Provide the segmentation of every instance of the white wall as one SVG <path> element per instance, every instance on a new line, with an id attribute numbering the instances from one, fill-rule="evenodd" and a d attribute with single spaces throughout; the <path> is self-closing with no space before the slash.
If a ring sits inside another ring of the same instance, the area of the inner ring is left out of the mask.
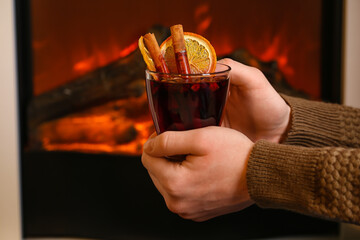
<path id="1" fill-rule="evenodd" d="M 345 0 L 344 16 L 343 61 L 343 103 L 346 105 L 355 107 L 360 108 L 360 13 L 360 0 Z M 360 239 L 360 226 L 356 226 L 351 224 L 341 224 L 341 229 L 340 240 L 347 240 Z"/>
<path id="2" fill-rule="evenodd" d="M 16 90 L 15 46 L 14 25 L 14 11 L 13 0 L 1 0 L 0 3 L 0 114 L 0 203 L 0 239 L 9 240 L 14 240 L 21 239 L 20 215 L 19 172 L 18 128 Z"/>
<path id="3" fill-rule="evenodd" d="M 345 0 L 344 18 L 345 22 L 344 35 L 344 39 L 343 64 L 343 103 L 346 105 L 352 106 L 360 108 L 360 0 Z"/>

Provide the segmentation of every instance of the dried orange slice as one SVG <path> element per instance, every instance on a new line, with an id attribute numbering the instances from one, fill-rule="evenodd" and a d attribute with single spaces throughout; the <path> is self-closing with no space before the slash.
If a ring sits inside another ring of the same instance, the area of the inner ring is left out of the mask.
<path id="1" fill-rule="evenodd" d="M 147 68 L 151 71 L 156 71 L 155 65 L 153 61 L 149 52 L 145 46 L 143 36 L 141 36 L 138 41 L 138 46 L 145 62 L 147 66 Z"/>
<path id="2" fill-rule="evenodd" d="M 215 71 L 217 58 L 215 51 L 213 47 L 208 40 L 201 36 L 197 34 L 188 32 L 184 32 L 184 36 L 185 40 L 187 53 L 190 66 L 191 70 L 191 73 L 210 73 Z M 161 51 L 164 57 L 168 67 L 171 73 L 177 73 L 177 69 L 171 35 L 160 46 Z"/>

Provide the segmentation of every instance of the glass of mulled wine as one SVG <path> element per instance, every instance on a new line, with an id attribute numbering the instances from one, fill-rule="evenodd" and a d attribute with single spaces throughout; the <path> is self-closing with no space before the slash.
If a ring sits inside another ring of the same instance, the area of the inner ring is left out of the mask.
<path id="1" fill-rule="evenodd" d="M 209 126 L 220 126 L 229 90 L 229 75 L 231 68 L 227 65 L 218 63 L 214 73 L 200 74 L 192 74 L 162 73 L 146 70 L 146 90 L 150 109 L 157 134 L 167 131 L 178 131 L 187 130 Z"/>

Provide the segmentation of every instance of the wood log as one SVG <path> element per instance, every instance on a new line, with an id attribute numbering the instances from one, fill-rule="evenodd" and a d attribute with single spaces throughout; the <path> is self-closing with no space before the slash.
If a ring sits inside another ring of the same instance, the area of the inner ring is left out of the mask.
<path id="1" fill-rule="evenodd" d="M 136 60 L 138 53 L 136 52 L 129 56 L 116 62 L 96 70 L 81 77 L 69 83 L 36 97 L 31 100 L 28 110 L 29 127 L 32 128 L 45 121 L 51 120 L 73 112 L 79 111 L 94 105 L 103 103 L 118 98 L 126 98 L 132 96 L 140 96 L 144 90 L 144 86 L 130 84 L 136 79 L 141 79 L 140 73 L 146 68 L 141 62 Z M 131 58 L 134 59 L 133 61 L 127 60 Z M 136 67 L 137 71 L 133 71 Z M 144 77 L 141 78 L 143 82 Z"/>
<path id="2" fill-rule="evenodd" d="M 291 86 L 286 79 L 284 75 L 280 70 L 276 61 L 271 61 L 265 62 L 260 60 L 252 55 L 244 49 L 237 49 L 230 54 L 219 58 L 223 58 L 227 57 L 244 64 L 250 66 L 255 67 L 262 71 L 272 86 L 279 92 L 287 95 L 304 98 L 309 99 L 309 95 L 302 91 L 296 89 Z"/>
<path id="3" fill-rule="evenodd" d="M 110 101 L 102 105 L 92 107 L 85 110 L 56 119 L 44 122 L 29 132 L 30 141 L 28 147 L 29 150 L 41 151 L 45 150 L 52 151 L 74 151 L 98 153 L 131 154 L 139 155 L 142 151 L 142 145 L 154 130 L 152 119 L 149 113 L 147 98 L 146 93 L 139 97 L 135 97 Z"/>
<path id="4" fill-rule="evenodd" d="M 137 48 L 134 52 L 125 57 L 111 63 L 103 67 L 99 68 L 53 90 L 33 98 L 28 107 L 28 125 L 30 129 L 36 127 L 41 123 L 47 121 L 63 116 L 67 114 L 79 111 L 92 106 L 102 104 L 111 100 L 124 98 L 141 96 L 145 89 L 145 72 L 146 67 L 140 52 Z M 154 26 L 150 31 L 154 33 L 160 42 L 167 38 L 170 34 L 166 27 Z"/>

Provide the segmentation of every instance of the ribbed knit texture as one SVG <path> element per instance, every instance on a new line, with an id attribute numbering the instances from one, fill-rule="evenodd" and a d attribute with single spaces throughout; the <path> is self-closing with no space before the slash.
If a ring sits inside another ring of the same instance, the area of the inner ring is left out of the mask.
<path id="1" fill-rule="evenodd" d="M 286 209 L 309 215 L 360 224 L 360 149 L 356 149 L 360 144 L 360 110 L 333 104 L 329 104 L 304 100 L 283 96 L 291 107 L 292 111 L 291 125 L 286 139 L 283 144 L 275 144 L 261 140 L 256 143 L 251 153 L 247 170 L 247 178 L 248 190 L 251 197 L 259 206 L 267 208 L 277 208 Z"/>
<path id="2" fill-rule="evenodd" d="M 291 107 L 292 112 L 291 117 L 291 127 L 283 143 L 286 144 L 302 146 L 317 147 L 327 146 L 360 147 L 360 110 L 350 107 L 335 104 L 313 101 L 281 95 L 284 99 Z"/>
<path id="3" fill-rule="evenodd" d="M 309 203 L 313 199 L 315 186 L 316 164 L 319 157 L 316 153 L 309 151 L 303 147 L 288 146 L 270 143 L 263 140 L 256 143 L 251 153 L 247 171 L 248 190 L 251 197 L 259 206 L 273 208 L 280 208 L 291 209 L 297 211 L 301 211 L 308 208 Z M 300 159 L 309 159 L 309 161 L 302 161 L 300 164 Z"/>

